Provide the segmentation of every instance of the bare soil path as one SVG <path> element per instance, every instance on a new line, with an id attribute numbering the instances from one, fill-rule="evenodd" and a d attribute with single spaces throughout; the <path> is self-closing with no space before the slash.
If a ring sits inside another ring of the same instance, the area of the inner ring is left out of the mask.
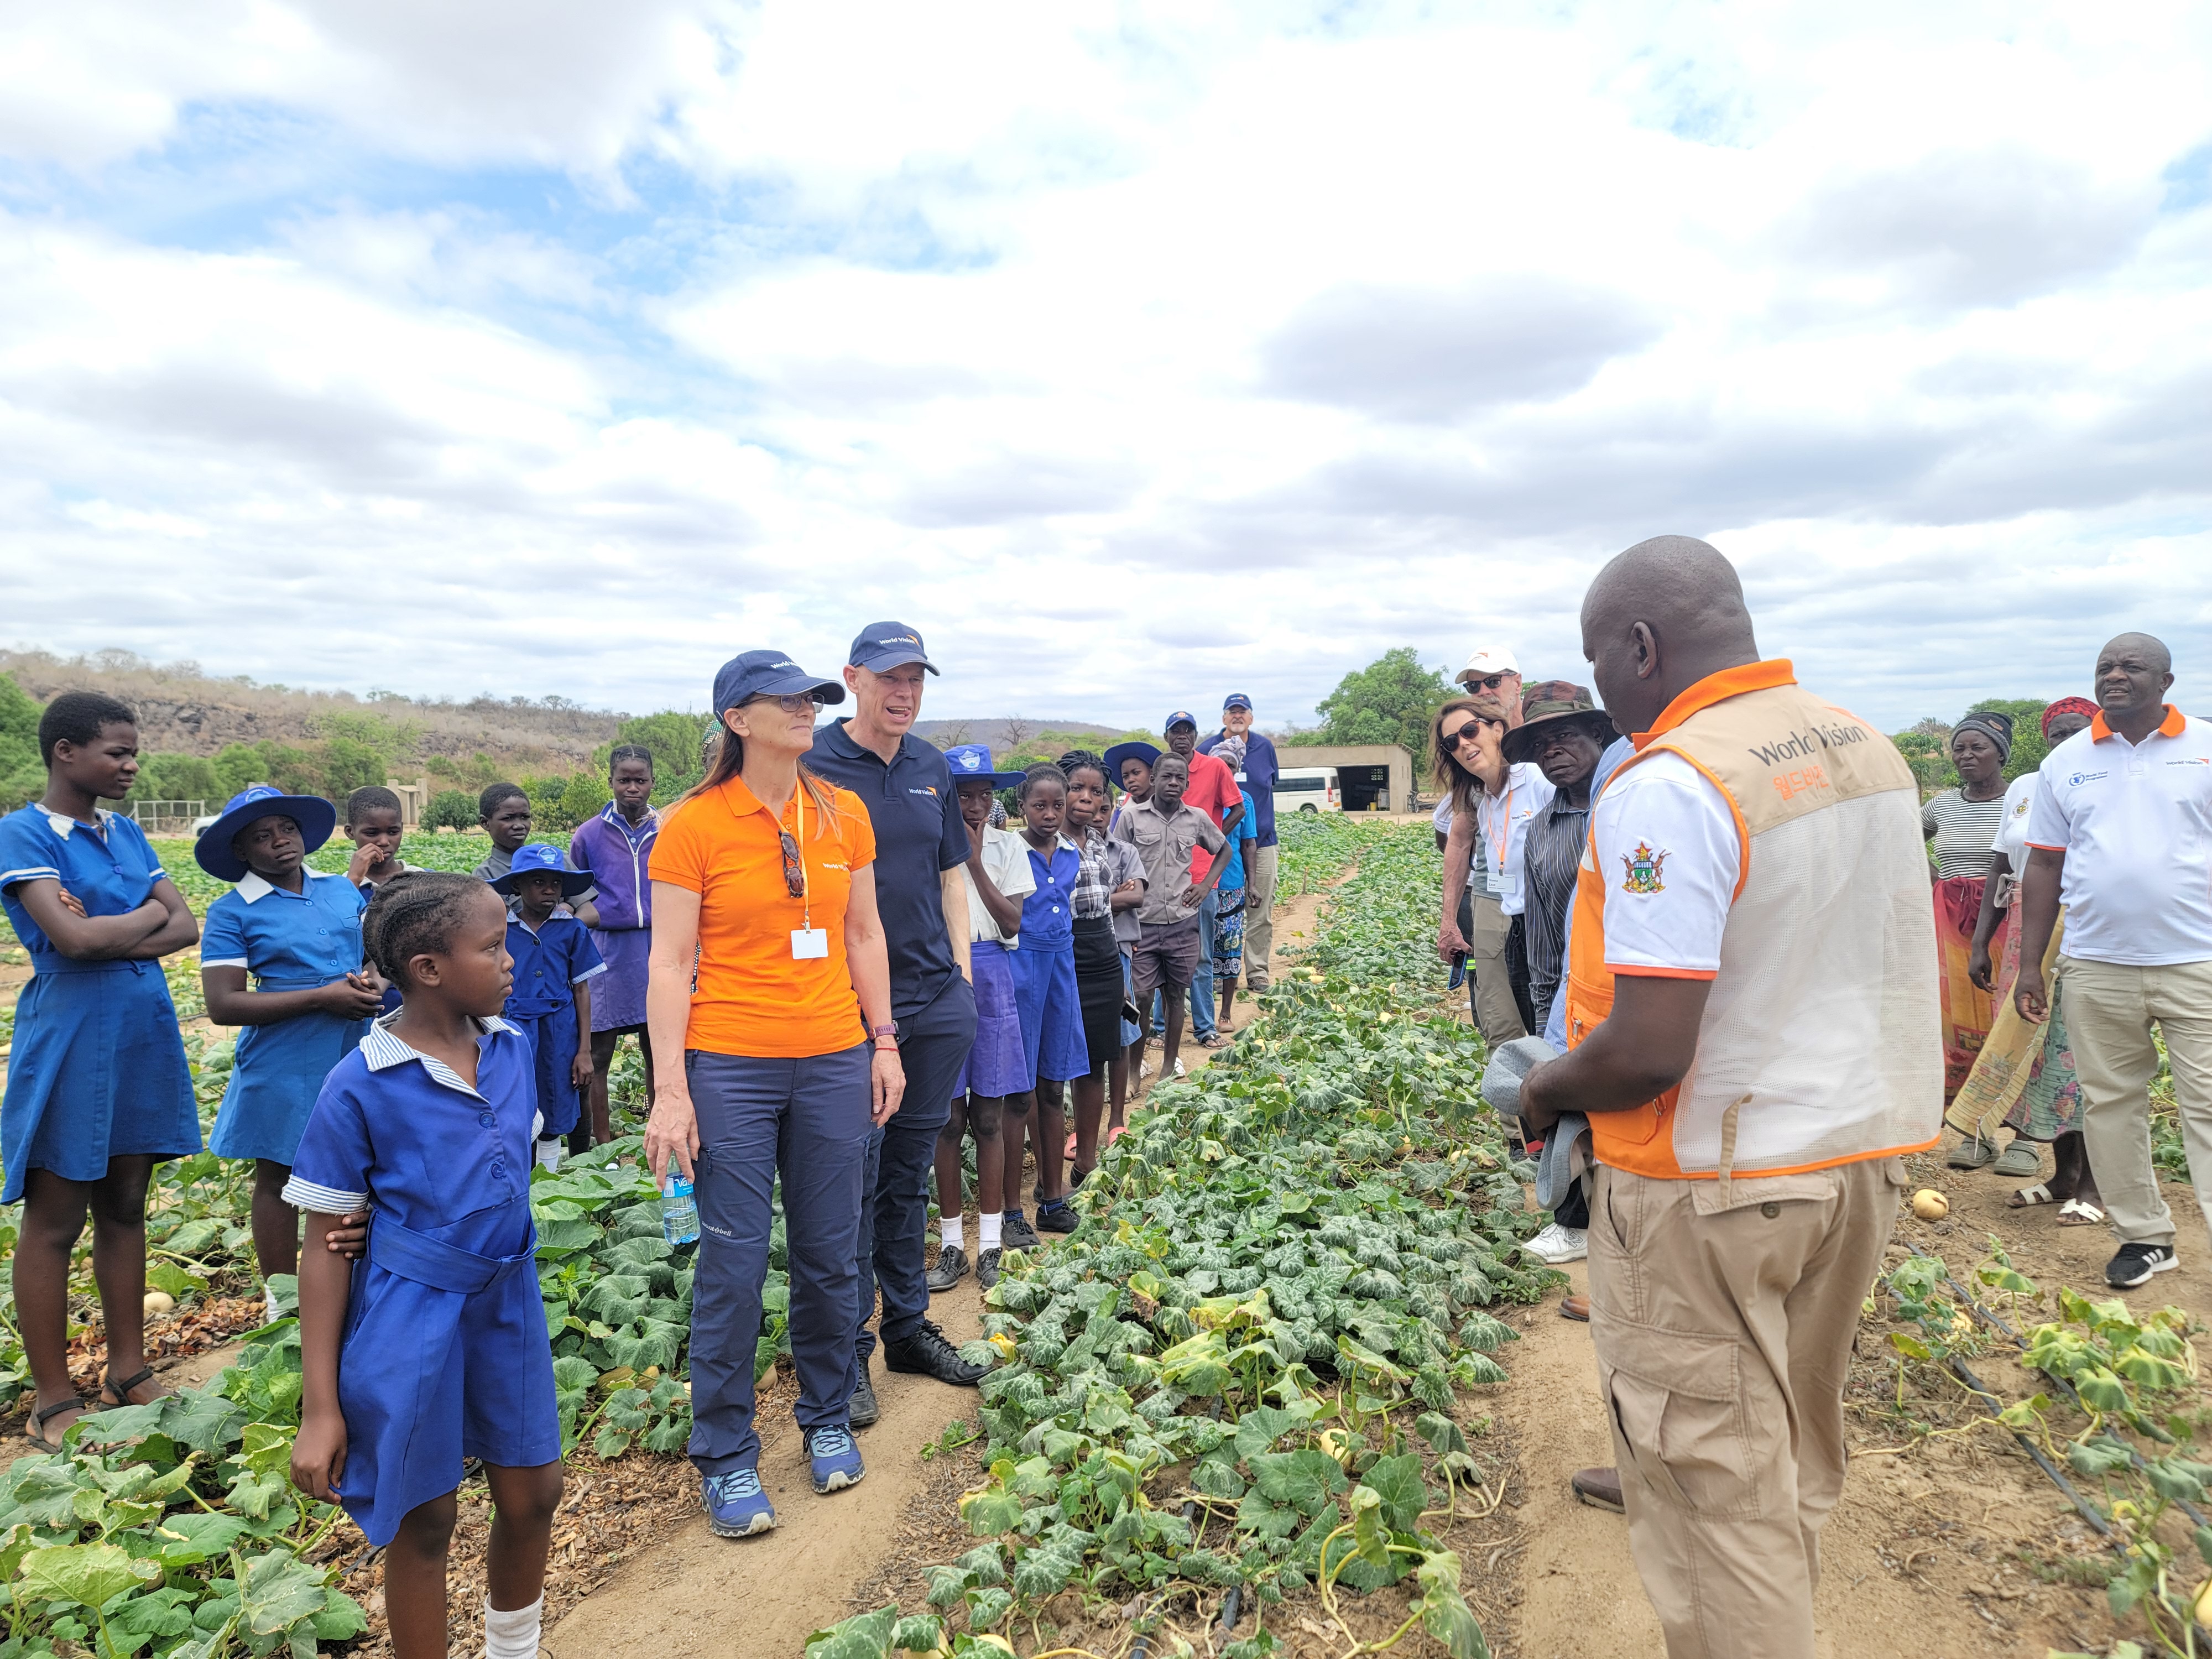
<path id="1" fill-rule="evenodd" d="M 2112 1623 L 2100 1584 L 2082 1582 L 2105 1558 L 2068 1504 L 2006 1437 L 1994 1430 L 1908 1443 L 1887 1417 L 1895 1377 L 1887 1346 L 1871 1324 L 1860 1338 L 1851 1389 L 1853 1461 L 1840 1503 L 1823 1534 L 1823 1577 L 1815 1601 L 1818 1659 L 1974 1659 L 2067 1650 L 2104 1651 L 2117 1635 L 2138 1634 Z M 1559 1319 L 1553 1297 L 1498 1358 L 1514 1376 L 1495 1403 L 1518 1443 L 1525 1500 L 1517 1515 L 1526 1547 L 1515 1627 L 1499 1647 L 1519 1659 L 1637 1659 L 1662 1651 L 1658 1627 L 1628 1559 L 1626 1520 L 1576 1502 L 1567 1483 L 1576 1468 L 1613 1462 L 1588 1326 Z M 1997 1235 L 2020 1269 L 2047 1290 L 2063 1284 L 2102 1300 L 2102 1267 L 2115 1245 L 2104 1228 L 2058 1228 L 2054 1208 L 2008 1210 L 2004 1198 L 2027 1182 L 1948 1170 L 1936 1155 L 1912 1160 L 1919 1182 L 1946 1192 L 1951 1216 L 1932 1224 L 1902 1217 L 1890 1265 L 1914 1249 L 1942 1255 L 1962 1281 Z M 2212 1261 L 2203 1220 L 2185 1184 L 2166 1182 L 2184 1265 L 2125 1298 L 2142 1312 L 2171 1304 L 2212 1317 Z M 1974 1362 L 1984 1381 L 2010 1400 L 2034 1390 L 2018 1367 L 1994 1358 Z M 1585 1265 L 1573 1265 L 1574 1289 L 1586 1289 Z"/>
<path id="2" fill-rule="evenodd" d="M 921 1453 L 957 1421 L 974 1422 L 975 1395 L 924 1378 L 886 1373 L 878 1358 L 873 1372 L 883 1417 L 858 1437 L 868 1473 L 859 1486 L 826 1499 L 813 1495 L 787 1395 L 763 1394 L 761 1474 L 780 1517 L 776 1531 L 744 1541 L 717 1539 L 688 1498 L 668 1507 L 664 1533 L 550 1625 L 544 1646 L 554 1659 L 609 1659 L 609 1656 L 651 1655 L 653 1659 L 724 1659 L 732 1653 L 777 1659 L 799 1655 L 808 1634 L 847 1615 L 858 1595 L 899 1564 L 951 1559 L 939 1549 L 949 1516 L 941 1477 L 957 1468 L 961 1486 L 973 1480 L 974 1454 L 959 1451 L 925 1462 Z M 981 1335 L 981 1297 L 972 1277 L 932 1299 L 931 1316 L 956 1343 Z M 1306 944 L 1320 896 L 1288 900 L 1275 909 L 1278 943 Z M 1194 1070 L 1211 1055 L 1187 1042 L 1182 1051 L 1186 1070 Z M 1257 1014 L 1251 1002 L 1240 998 L 1231 1025 L 1240 1030 Z"/>

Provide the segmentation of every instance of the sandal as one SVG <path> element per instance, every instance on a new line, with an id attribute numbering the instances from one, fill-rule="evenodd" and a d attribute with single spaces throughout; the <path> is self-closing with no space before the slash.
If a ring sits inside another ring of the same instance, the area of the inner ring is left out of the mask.
<path id="1" fill-rule="evenodd" d="M 2039 1143 L 2021 1138 L 2014 1139 L 1989 1167 L 1990 1173 L 2007 1177 L 2033 1176 L 2038 1173 L 2041 1162 Z"/>
<path id="2" fill-rule="evenodd" d="M 2067 1200 L 2061 1207 L 2057 1224 L 2063 1227 L 2076 1227 L 2102 1224 L 2106 1221 L 2106 1212 L 2097 1205 L 2076 1199 Z"/>
<path id="3" fill-rule="evenodd" d="M 1963 1139 L 1952 1149 L 1946 1160 L 1948 1167 L 1961 1170 L 1978 1170 L 1989 1164 L 1996 1156 L 1995 1147 L 1978 1136 Z"/>
<path id="4" fill-rule="evenodd" d="M 43 1426 L 53 1416 L 71 1410 L 87 1413 L 90 1409 L 89 1403 L 80 1398 L 72 1397 L 57 1404 L 33 1411 L 27 1420 L 26 1435 L 31 1444 L 47 1454 L 64 1454 L 67 1450 L 61 1440 L 46 1437 Z"/>
<path id="5" fill-rule="evenodd" d="M 134 1403 L 128 1398 L 135 1389 L 155 1379 L 152 1367 L 149 1366 L 119 1384 L 110 1375 L 104 1378 L 101 1389 L 101 1405 L 104 1409 L 117 1409 Z M 107 1397 L 112 1394 L 114 1397 L 112 1401 Z"/>
<path id="6" fill-rule="evenodd" d="M 2039 1182 L 2018 1191 L 2007 1200 L 2007 1207 L 2033 1207 L 2057 1202 L 2046 1183 Z"/>

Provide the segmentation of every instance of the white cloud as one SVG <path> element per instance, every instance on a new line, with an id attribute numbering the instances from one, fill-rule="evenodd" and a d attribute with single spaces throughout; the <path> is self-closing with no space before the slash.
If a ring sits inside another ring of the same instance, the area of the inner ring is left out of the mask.
<path id="1" fill-rule="evenodd" d="M 228 1 L 178 24 L 134 8 L 22 6 L 1 25 L 0 153 L 19 157 L 0 234 L 0 603 L 18 633 L 69 649 L 116 643 L 297 683 L 553 692 L 636 707 L 696 700 L 721 655 L 769 641 L 827 665 L 872 617 L 917 622 L 951 668 L 938 708 L 1139 720 L 1240 688 L 1275 719 L 1304 713 L 1343 672 L 1401 642 L 1455 663 L 1475 635 L 1511 639 L 1536 672 L 1577 672 L 1574 611 L 1596 562 L 1646 533 L 1707 533 L 1741 560 L 1768 647 L 1800 656 L 1838 698 L 1898 723 L 1984 694 L 2069 690 L 2103 630 L 2150 621 L 2203 673 L 2212 599 L 2212 207 L 2175 207 L 2170 171 L 2205 143 L 2212 47 L 2201 12 L 2178 4 L 2106 14 L 1790 13 L 1740 8 L 1322 11 L 1095 5 L 920 9 L 859 3 L 428 8 Z M 323 137 L 306 153 L 212 156 L 196 133 L 255 110 Z M 144 180 L 162 168 L 230 204 L 216 234 L 154 224 Z M 99 568 L 96 605 L 53 573 Z"/>

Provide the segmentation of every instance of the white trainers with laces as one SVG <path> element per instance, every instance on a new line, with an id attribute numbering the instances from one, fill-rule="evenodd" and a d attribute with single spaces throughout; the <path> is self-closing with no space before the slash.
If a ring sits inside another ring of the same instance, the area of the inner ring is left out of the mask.
<path id="1" fill-rule="evenodd" d="M 1554 1222 L 1520 1246 L 1522 1253 L 1553 1265 L 1583 1260 L 1588 1256 L 1587 1233 L 1585 1230 L 1566 1228 Z"/>

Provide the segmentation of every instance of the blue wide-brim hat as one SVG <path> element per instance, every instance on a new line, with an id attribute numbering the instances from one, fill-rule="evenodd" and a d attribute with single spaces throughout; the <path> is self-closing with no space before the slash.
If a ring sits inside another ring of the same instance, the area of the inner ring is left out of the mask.
<path id="1" fill-rule="evenodd" d="M 560 877 L 563 897 L 574 897 L 595 884 L 590 872 L 566 869 L 562 853 L 557 848 L 542 843 L 527 843 L 515 850 L 509 872 L 489 882 L 492 889 L 507 896 L 516 892 L 519 878 L 527 874 L 547 873 Z"/>
<path id="2" fill-rule="evenodd" d="M 1116 787 L 1121 787 L 1121 767 L 1127 758 L 1141 759 L 1149 768 L 1156 764 L 1164 750 L 1151 743 L 1140 740 L 1132 740 L 1118 744 L 1108 749 L 1103 757 L 1109 771 L 1109 781 Z"/>
<path id="3" fill-rule="evenodd" d="M 964 781 L 987 781 L 994 788 L 1018 787 L 1026 775 L 1020 771 L 1001 772 L 994 769 L 993 758 L 988 746 L 981 744 L 961 744 L 950 747 L 944 752 L 956 787 Z"/>
<path id="4" fill-rule="evenodd" d="M 231 847 L 234 838 L 251 823 L 266 816 L 290 817 L 301 830 L 304 851 L 312 853 L 329 841 L 337 825 L 336 805 L 319 797 L 289 794 L 268 784 L 257 784 L 240 792 L 227 802 L 220 816 L 199 833 L 195 844 L 195 860 L 203 870 L 218 879 L 233 883 L 242 881 L 249 872 L 249 867 Z"/>

